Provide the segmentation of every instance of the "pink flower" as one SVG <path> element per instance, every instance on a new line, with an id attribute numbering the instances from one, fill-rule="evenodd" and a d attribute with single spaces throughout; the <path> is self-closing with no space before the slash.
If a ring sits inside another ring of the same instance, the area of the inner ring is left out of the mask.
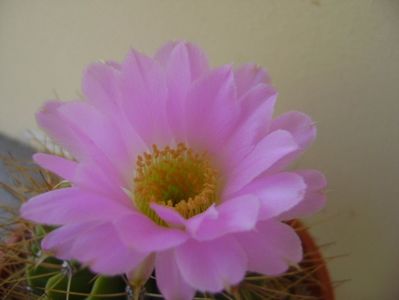
<path id="1" fill-rule="evenodd" d="M 207 58 L 200 49 L 188 42 L 167 43 L 151 58 L 132 50 L 121 64 L 110 62 L 92 64 L 85 72 L 82 85 L 85 101 L 66 102 L 49 101 L 37 115 L 37 121 L 47 134 L 71 153 L 76 161 L 41 153 L 33 157 L 38 164 L 71 182 L 71 187 L 56 190 L 31 198 L 21 209 L 22 216 L 35 222 L 60 226 L 43 239 L 42 247 L 63 259 L 76 259 L 100 274 L 128 274 L 132 280 L 143 280 L 155 268 L 158 287 L 166 299 L 192 299 L 195 290 L 217 292 L 240 282 L 247 271 L 271 275 L 279 274 L 302 259 L 301 242 L 293 230 L 281 221 L 314 213 L 324 205 L 325 199 L 322 191 L 327 184 L 321 172 L 310 170 L 286 171 L 287 167 L 312 143 L 317 132 L 310 118 L 300 112 L 288 112 L 272 120 L 272 115 L 277 95 L 265 70 L 251 64 L 234 69 L 229 65 L 213 69 L 208 66 Z"/>

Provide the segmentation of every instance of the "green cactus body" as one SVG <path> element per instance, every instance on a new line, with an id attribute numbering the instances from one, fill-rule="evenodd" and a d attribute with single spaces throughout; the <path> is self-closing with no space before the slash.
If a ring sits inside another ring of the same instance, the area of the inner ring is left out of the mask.
<path id="1" fill-rule="evenodd" d="M 126 292 L 127 288 L 126 282 L 122 276 L 109 277 L 96 275 L 86 268 L 82 268 L 68 264 L 51 257 L 46 259 L 41 264 L 36 267 L 29 267 L 26 272 L 27 278 L 27 282 L 33 294 L 39 297 L 50 300 L 102 300 L 106 299 L 115 300 L 127 300 L 127 294 Z"/>

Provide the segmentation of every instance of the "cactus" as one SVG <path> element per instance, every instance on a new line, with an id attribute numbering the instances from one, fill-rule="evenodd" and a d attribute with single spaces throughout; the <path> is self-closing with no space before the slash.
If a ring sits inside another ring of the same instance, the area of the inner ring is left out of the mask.
<path id="1" fill-rule="evenodd" d="M 47 255 L 40 250 L 40 240 L 49 229 L 44 229 L 40 226 L 35 226 L 31 224 L 23 223 L 26 227 L 18 232 L 24 236 L 11 239 L 13 243 L 8 243 L 6 248 L 2 244 L 3 260 L 8 263 L 2 264 L 0 258 L 0 274 L 4 272 L 6 266 L 15 268 L 8 271 L 0 286 L 0 295 L 9 294 L 7 299 L 17 300 L 28 299 L 71 300 L 97 300 L 106 299 L 125 300 L 129 299 L 136 300 L 163 299 L 157 288 L 154 273 L 145 284 L 137 290 L 130 286 L 128 280 L 125 276 L 106 277 L 93 273 L 87 268 L 74 261 L 63 261 Z M 242 283 L 228 291 L 215 295 L 197 293 L 196 299 L 212 299 L 216 300 L 241 299 L 251 300 L 274 299 L 294 300 L 307 299 L 323 299 L 315 296 L 320 294 L 321 287 L 315 275 L 322 264 L 312 261 L 314 257 L 307 257 L 300 266 L 291 268 L 288 272 L 278 277 L 268 277 L 257 274 L 248 274 Z M 298 230 L 304 230 L 294 224 Z"/>
<path id="2" fill-rule="evenodd" d="M 0 299 L 21 300 L 27 299 L 38 300 L 99 300 L 103 299 L 116 300 L 124 300 L 128 299 L 137 300 L 163 299 L 156 285 L 155 274 L 141 287 L 134 289 L 125 276 L 108 277 L 93 273 L 87 268 L 74 261 L 62 261 L 42 251 L 40 247 L 40 241 L 52 228 L 32 224 L 23 220 L 18 217 L 18 212 L 14 210 L 14 216 L 10 219 L 8 224 L 0 225 L 0 230 L 6 231 L 7 239 L 0 241 Z M 301 264 L 292 268 L 283 275 L 276 277 L 269 277 L 257 274 L 247 274 L 246 278 L 237 286 L 216 295 L 197 292 L 195 299 L 204 299 L 225 300 L 229 299 L 246 300 L 280 299 L 284 300 L 319 299 L 333 299 L 331 286 L 322 286 L 320 282 L 320 270 L 324 270 L 324 276 L 328 276 L 322 257 L 314 254 L 315 248 L 307 249 L 304 242 L 305 258 Z M 3 158 L 3 162 L 16 172 L 10 172 L 15 178 L 13 185 L 0 184 L 5 189 L 23 202 L 31 196 L 56 188 L 62 188 L 65 184 L 56 176 L 32 164 L 21 163 L 10 158 Z M 303 227 L 294 222 L 291 224 L 302 238 L 309 239 L 309 236 L 303 235 Z M 326 290 L 332 295 L 328 297 L 323 294 Z"/>

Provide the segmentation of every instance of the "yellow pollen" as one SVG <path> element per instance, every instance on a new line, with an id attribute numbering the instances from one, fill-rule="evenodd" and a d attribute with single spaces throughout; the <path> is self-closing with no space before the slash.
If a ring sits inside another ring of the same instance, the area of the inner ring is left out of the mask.
<path id="1" fill-rule="evenodd" d="M 180 142 L 175 149 L 168 146 L 160 150 L 156 145 L 152 145 L 152 152 L 139 155 L 136 162 L 136 176 L 134 179 L 134 201 L 137 208 L 155 221 L 160 224 L 164 224 L 162 221 L 150 207 L 152 202 L 172 207 L 184 217 L 189 218 L 204 211 L 210 206 L 217 201 L 218 179 L 218 173 L 212 166 L 206 153 L 196 153 L 184 144 Z"/>

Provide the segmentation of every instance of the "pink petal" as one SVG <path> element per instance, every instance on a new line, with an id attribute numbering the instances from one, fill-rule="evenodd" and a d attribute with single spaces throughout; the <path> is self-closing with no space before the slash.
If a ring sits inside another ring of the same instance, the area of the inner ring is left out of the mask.
<path id="1" fill-rule="evenodd" d="M 158 51 L 155 57 L 165 68 L 170 75 L 174 74 L 176 77 L 180 77 L 179 80 L 187 80 L 186 75 L 192 81 L 202 76 L 208 72 L 209 68 L 207 56 L 205 54 L 199 47 L 189 42 L 169 42 L 160 49 Z M 179 75 L 178 71 L 182 71 Z"/>
<path id="2" fill-rule="evenodd" d="M 82 162 L 84 163 L 79 163 L 73 180 L 73 184 L 81 189 L 113 200 L 119 202 L 124 205 L 131 205 L 131 200 L 123 189 L 124 188 L 130 188 L 130 184 L 126 186 L 113 176 L 109 176 L 111 175 L 99 165 L 93 162 Z"/>
<path id="3" fill-rule="evenodd" d="M 87 222 L 83 223 L 70 224 L 65 225 L 54 230 L 47 234 L 42 241 L 41 245 L 43 250 L 49 252 L 55 252 L 56 256 L 61 259 L 69 260 L 74 259 L 70 249 L 74 246 L 72 245 L 79 235 L 83 235 L 87 231 L 94 227 L 99 225 L 99 222 Z"/>
<path id="4" fill-rule="evenodd" d="M 267 135 L 259 142 L 248 156 L 238 163 L 229 178 L 226 189 L 225 194 L 227 196 L 241 189 L 259 175 L 265 171 L 276 162 L 298 149 L 296 144 L 289 132 L 282 130 L 277 130 Z"/>
<path id="5" fill-rule="evenodd" d="M 275 103 L 278 93 L 272 86 L 263 84 L 258 84 L 247 92 L 246 94 L 242 96 L 242 99 L 240 103 L 241 109 L 241 114 L 243 115 L 243 119 L 245 120 L 250 118 L 259 122 L 261 122 L 265 129 L 265 132 L 268 132 L 271 125 L 272 117 L 273 112 Z"/>
<path id="6" fill-rule="evenodd" d="M 183 42 L 177 43 L 168 43 L 157 53 L 156 58 L 165 69 L 168 86 L 168 102 L 167 107 L 168 117 L 168 121 L 171 127 L 175 139 L 179 141 L 185 140 L 184 123 L 185 125 L 185 103 L 187 94 L 193 82 L 194 81 L 208 72 L 208 63 L 205 54 L 197 47 L 189 43 Z"/>
<path id="7" fill-rule="evenodd" d="M 99 149 L 95 152 L 101 152 L 107 158 L 111 165 L 116 167 L 120 174 L 124 174 L 122 178 L 131 179 L 127 178 L 132 171 L 125 167 L 129 164 L 133 166 L 134 162 L 133 157 L 131 157 L 128 148 L 129 146 L 125 143 L 129 143 L 132 141 L 125 141 L 117 128 L 113 125 L 114 123 L 93 107 L 83 102 L 73 102 L 62 105 L 58 110 L 62 119 L 66 120 L 73 129 L 83 135 L 86 143 L 93 147 Z M 105 164 L 102 160 L 95 162 Z"/>
<path id="8" fill-rule="evenodd" d="M 120 66 L 109 63 L 96 63 L 87 67 L 83 75 L 82 90 L 86 100 L 103 112 L 116 113 L 118 110 L 118 101 L 119 95 L 117 78 L 120 76 Z"/>
<path id="9" fill-rule="evenodd" d="M 188 228 L 187 227 L 188 232 L 192 235 L 197 231 L 203 223 L 204 220 L 214 220 L 218 218 L 219 216 L 219 212 L 216 208 L 216 204 L 214 204 L 210 206 L 210 207 L 200 214 L 193 217 L 186 221 L 185 224 Z"/>
<path id="10" fill-rule="evenodd" d="M 65 179 L 71 181 L 75 175 L 77 166 L 77 163 L 73 161 L 57 156 L 43 153 L 37 153 L 33 155 L 33 160 L 39 165 L 43 168 L 48 170 Z"/>
<path id="11" fill-rule="evenodd" d="M 69 126 L 68 127 L 67 121 L 62 119 L 59 114 L 58 109 L 64 104 L 59 101 L 48 101 L 41 109 L 36 115 L 37 122 L 41 128 L 45 130 L 48 135 L 57 143 L 61 145 L 69 151 L 74 156 L 78 158 L 84 157 L 86 152 L 92 148 L 86 149 L 83 147 L 84 143 L 81 143 L 80 140 L 84 140 Z"/>
<path id="12" fill-rule="evenodd" d="M 111 276 L 130 272 L 145 258 L 147 254 L 138 252 L 126 247 L 119 238 L 112 224 L 113 223 L 90 223 L 82 223 L 64 226 L 53 231 L 46 236 L 42 243 L 42 247 L 47 251 L 55 252 L 56 256 L 63 259 L 74 259 L 84 264 L 89 265 L 92 270 L 98 273 Z"/>
<path id="13" fill-rule="evenodd" d="M 222 154 L 220 159 L 226 160 L 229 169 L 244 158 L 253 149 L 260 137 L 265 135 L 269 130 L 271 124 L 272 116 L 277 95 L 274 89 L 269 86 L 260 84 L 253 88 L 243 97 L 244 99 L 241 103 L 241 111 L 240 122 L 225 146 L 225 153 Z"/>
<path id="14" fill-rule="evenodd" d="M 259 207 L 259 201 L 255 196 L 249 195 L 245 195 L 227 201 L 216 207 L 217 212 L 218 212 L 216 216 L 210 216 L 205 213 L 197 215 L 187 221 L 187 229 L 195 240 L 209 240 L 217 238 L 230 233 L 245 231 L 253 229 L 258 219 Z"/>
<path id="15" fill-rule="evenodd" d="M 199 149 L 206 150 L 211 155 L 219 151 L 234 128 L 239 115 L 239 107 L 236 98 L 233 74 L 230 66 L 224 66 L 211 72 L 206 76 L 196 82 L 188 93 L 186 106 L 187 138 L 190 146 L 194 147 L 194 149 Z"/>
<path id="16" fill-rule="evenodd" d="M 302 260 L 302 249 L 301 242 L 299 238 L 291 227 L 285 224 L 275 221 L 265 221 L 258 224 L 256 230 L 237 234 L 236 236 L 242 247 L 244 248 L 248 258 L 248 269 L 251 271 L 271 276 L 280 274 L 286 271 L 290 265 L 295 264 Z"/>
<path id="17" fill-rule="evenodd" d="M 129 212 L 130 208 L 109 199 L 90 193 L 85 192 L 77 188 L 65 188 L 48 192 L 34 197 L 22 205 L 21 210 L 22 217 L 29 220 L 40 223 L 56 225 L 74 223 L 95 220 L 112 220 Z"/>
<path id="18" fill-rule="evenodd" d="M 282 129 L 290 132 L 294 138 L 297 144 L 303 149 L 308 147 L 314 140 L 316 136 L 316 128 L 313 121 L 306 115 L 300 112 L 289 112 L 280 116 L 274 120 L 273 119 L 272 130 Z"/>
<path id="19" fill-rule="evenodd" d="M 176 260 L 182 276 L 192 287 L 200 291 L 219 292 L 228 287 L 239 283 L 244 277 L 247 267 L 247 259 L 245 253 L 242 248 L 235 239 L 226 236 L 215 240 L 203 242 L 193 240 L 189 240 L 184 244 L 180 246 L 176 249 Z"/>
<path id="20" fill-rule="evenodd" d="M 166 43 L 155 52 L 154 59 L 156 60 L 164 67 L 168 64 L 169 58 L 171 54 L 171 53 L 174 49 L 180 42 L 178 41 L 170 41 Z"/>
<path id="21" fill-rule="evenodd" d="M 327 182 L 325 176 L 321 172 L 314 170 L 302 170 L 295 172 L 302 177 L 306 185 L 306 192 L 302 201 L 280 216 L 280 219 L 285 220 L 296 218 L 300 218 L 308 216 L 321 210 L 325 205 L 326 201 L 326 197 L 323 190 L 327 187 Z"/>
<path id="22" fill-rule="evenodd" d="M 78 236 L 74 242 L 71 251 L 74 258 L 90 266 L 93 271 L 97 273 L 109 275 L 114 275 L 131 272 L 144 260 L 148 253 L 139 252 L 125 245 L 119 237 L 117 232 L 112 223 L 105 223 L 88 230 L 83 234 Z"/>
<path id="23" fill-rule="evenodd" d="M 188 239 L 187 235 L 183 230 L 164 227 L 156 224 L 146 216 L 136 213 L 132 213 L 115 221 L 116 227 L 121 238 L 128 246 L 143 252 L 162 251 L 174 247 L 183 243 Z"/>
<path id="24" fill-rule="evenodd" d="M 86 70 L 83 79 L 82 87 L 85 98 L 89 104 L 91 104 L 110 118 L 112 123 L 123 138 L 127 143 L 128 147 L 127 147 L 131 157 L 136 157 L 137 153 L 145 152 L 146 146 L 142 139 L 132 127 L 122 106 L 123 97 L 121 96 L 119 87 L 121 79 L 121 65 L 113 62 L 107 62 L 105 63 L 96 63 L 89 66 Z"/>
<path id="25" fill-rule="evenodd" d="M 235 72 L 235 79 L 237 87 L 237 93 L 239 98 L 248 91 L 255 86 L 260 83 L 270 83 L 271 81 L 270 77 L 264 69 L 260 67 L 255 64 L 246 64 L 239 67 Z"/>
<path id="26" fill-rule="evenodd" d="M 105 63 L 96 63 L 89 66 L 86 70 L 83 79 L 82 87 L 85 98 L 89 104 L 91 104 L 110 118 L 113 124 L 118 130 L 128 144 L 129 150 L 136 150 L 135 154 L 136 154 L 145 148 L 144 143 L 131 126 L 124 111 L 121 107 L 122 98 L 119 89 L 121 73 L 121 65 L 113 62 L 107 62 Z M 130 147 L 132 144 L 136 147 Z"/>
<path id="27" fill-rule="evenodd" d="M 154 202 L 150 205 L 151 207 L 162 220 L 173 226 L 185 226 L 186 222 L 186 219 L 181 215 L 173 208 L 165 206 L 166 205 L 160 205 Z"/>
<path id="28" fill-rule="evenodd" d="M 156 259 L 156 271 L 157 285 L 163 296 L 167 300 L 192 300 L 195 294 L 195 289 L 188 285 L 184 279 L 176 263 L 176 260 L 174 250 L 169 250 L 162 252 L 158 253 Z"/>
<path id="29" fill-rule="evenodd" d="M 79 160 L 86 160 L 95 162 L 103 168 L 110 177 L 114 177 L 123 182 L 126 178 L 127 174 L 123 174 L 126 169 L 126 163 L 130 159 L 123 138 L 119 135 L 117 130 L 106 117 L 89 105 L 80 101 L 75 102 L 64 103 L 56 102 L 48 102 L 45 106 L 42 111 L 37 114 L 37 120 L 40 126 L 58 143 L 66 148 L 75 157 Z"/>
<path id="30" fill-rule="evenodd" d="M 165 75 L 160 65 L 154 60 L 136 51 L 132 50 L 128 55 L 122 65 L 119 89 L 121 97 L 121 108 L 124 112 L 135 130 L 148 145 L 156 144 L 162 146 L 170 143 L 172 139 L 165 111 L 168 93 Z"/>
<path id="31" fill-rule="evenodd" d="M 307 185 L 307 190 L 310 191 L 320 191 L 326 188 L 327 186 L 327 181 L 324 175 L 324 174 L 319 171 L 315 170 L 296 170 L 298 171 L 294 171 L 299 175 L 302 176 L 304 180 Z"/>
<path id="32" fill-rule="evenodd" d="M 306 115 L 300 112 L 289 112 L 280 116 L 274 120 L 272 124 L 271 130 L 285 130 L 291 133 L 295 141 L 299 146 L 298 150 L 292 153 L 277 163 L 273 168 L 274 171 L 285 169 L 288 165 L 299 157 L 312 143 L 315 140 L 317 131 L 313 121 Z"/>
<path id="33" fill-rule="evenodd" d="M 291 209 L 300 203 L 304 196 L 306 188 L 306 184 L 300 175 L 293 173 L 279 173 L 272 175 L 264 175 L 256 179 L 239 192 L 243 194 L 252 193 L 258 197 L 261 205 L 259 214 L 260 214 L 259 218 L 265 220 L 279 215 Z"/>

